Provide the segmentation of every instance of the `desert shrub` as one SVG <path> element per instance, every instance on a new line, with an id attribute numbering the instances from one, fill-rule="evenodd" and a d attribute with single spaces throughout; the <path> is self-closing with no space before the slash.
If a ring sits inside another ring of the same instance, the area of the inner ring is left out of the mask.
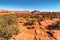
<path id="1" fill-rule="evenodd" d="M 39 15 L 34 15 L 30 17 L 33 18 L 37 19 L 38 22 L 43 20 L 43 18 L 38 16 Z"/>
<path id="2" fill-rule="evenodd" d="M 18 16 L 25 18 L 31 17 L 28 15 L 23 13 Z"/>
<path id="3" fill-rule="evenodd" d="M 4 21 L 5 22 L 9 25 L 12 24 L 16 24 L 17 23 L 16 18 L 16 16 L 12 15 L 5 15 L 0 17 L 1 20 L 0 21 Z M 2 18 L 1 19 L 1 17 L 2 17 Z"/>
<path id="4" fill-rule="evenodd" d="M 10 27 L 6 26 L 3 28 L 4 27 L 0 27 L 0 37 L 4 38 L 4 39 L 8 40 L 14 35 L 18 34 L 18 29 L 16 27 L 12 27 L 8 26 Z"/>
<path id="5" fill-rule="evenodd" d="M 60 30 L 60 20 L 59 20 L 54 23 L 51 24 L 53 25 L 49 25 L 48 28 L 49 29 L 55 29 L 53 30 L 57 29 L 55 30 Z"/>
<path id="6" fill-rule="evenodd" d="M 46 15 L 42 15 L 44 19 L 45 17 L 46 19 Z"/>
<path id="7" fill-rule="evenodd" d="M 32 19 L 34 20 L 32 20 L 27 22 L 26 24 L 30 24 L 33 25 L 35 23 L 33 22 L 38 22 L 40 26 L 40 21 L 43 21 L 43 18 L 38 16 L 39 15 L 33 15 L 29 17 Z"/>
<path id="8" fill-rule="evenodd" d="M 34 25 L 34 20 L 31 20 L 27 19 L 27 22 L 24 23 L 25 26 L 30 25 Z"/>
<path id="9" fill-rule="evenodd" d="M 39 18 L 37 19 L 38 23 L 39 21 L 43 21 L 45 19 L 43 18 Z"/>
<path id="10" fill-rule="evenodd" d="M 50 15 L 51 20 L 53 18 L 55 18 L 55 15 Z"/>
<path id="11" fill-rule="evenodd" d="M 38 18 L 38 16 L 36 15 L 32 15 L 31 18 Z"/>
<path id="12" fill-rule="evenodd" d="M 57 25 L 60 29 L 60 20 L 58 22 L 57 20 Z"/>
<path id="13" fill-rule="evenodd" d="M 3 15 L 5 16 L 0 16 L 0 39 L 3 40 L 9 40 L 13 35 L 17 35 L 19 32 L 19 30 L 17 24 L 19 22 L 16 21 L 16 17 L 15 17 L 12 15 Z M 15 26 L 13 26 L 14 23 Z"/>

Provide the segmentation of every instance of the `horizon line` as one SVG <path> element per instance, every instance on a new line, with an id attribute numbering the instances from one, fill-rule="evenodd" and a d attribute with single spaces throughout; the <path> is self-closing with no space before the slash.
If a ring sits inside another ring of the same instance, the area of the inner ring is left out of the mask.
<path id="1" fill-rule="evenodd" d="M 47 10 L 49 11 L 45 10 L 41 10 L 35 9 L 35 10 L 23 9 L 0 9 L 0 10 L 4 10 L 13 11 L 30 11 L 31 12 L 36 10 L 42 12 L 60 12 L 60 11 L 51 11 Z"/>

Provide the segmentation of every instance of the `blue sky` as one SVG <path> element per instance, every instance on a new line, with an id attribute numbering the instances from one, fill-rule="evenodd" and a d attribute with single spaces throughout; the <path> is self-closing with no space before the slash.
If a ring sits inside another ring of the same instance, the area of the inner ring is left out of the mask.
<path id="1" fill-rule="evenodd" d="M 0 0 L 0 9 L 15 10 L 30 10 L 30 11 L 34 10 L 47 11 L 60 11 L 60 0 Z"/>

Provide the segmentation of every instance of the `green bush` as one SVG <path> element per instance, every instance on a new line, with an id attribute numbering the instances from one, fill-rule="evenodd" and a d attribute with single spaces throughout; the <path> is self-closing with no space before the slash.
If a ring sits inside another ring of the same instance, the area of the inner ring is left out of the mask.
<path id="1" fill-rule="evenodd" d="M 16 17 L 12 15 L 3 15 L 5 16 L 0 16 L 0 36 L 1 40 L 9 40 L 13 35 L 17 35 L 19 32 L 18 26 L 17 23 L 19 22 L 16 21 Z M 16 26 L 13 26 L 14 25 Z"/>

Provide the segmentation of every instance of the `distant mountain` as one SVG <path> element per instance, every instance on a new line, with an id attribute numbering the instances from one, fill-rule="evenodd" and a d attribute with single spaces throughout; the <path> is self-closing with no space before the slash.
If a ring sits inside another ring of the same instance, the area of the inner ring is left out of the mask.
<path id="1" fill-rule="evenodd" d="M 39 14 L 40 14 L 40 11 L 36 10 L 35 10 L 30 13 Z"/>

